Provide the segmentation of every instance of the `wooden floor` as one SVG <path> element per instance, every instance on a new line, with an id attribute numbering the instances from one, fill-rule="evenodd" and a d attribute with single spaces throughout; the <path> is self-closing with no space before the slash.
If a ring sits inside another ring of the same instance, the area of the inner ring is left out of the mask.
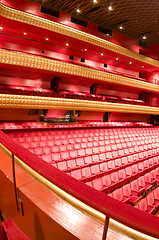
<path id="1" fill-rule="evenodd" d="M 155 216 L 159 217 L 159 210 L 155 215 Z"/>
<path id="2" fill-rule="evenodd" d="M 0 208 L 6 218 L 9 217 L 13 218 L 17 225 L 33 240 L 63 240 L 67 239 L 72 240 L 78 239 L 85 240 L 89 239 L 94 240 L 102 239 L 103 229 L 103 224 L 95 219 L 83 213 L 66 202 L 53 193 L 45 187 L 39 183 L 26 173 L 18 166 L 16 166 L 16 174 L 17 186 L 19 190 L 19 198 L 22 200 L 24 209 L 24 216 L 22 216 L 22 211 L 18 212 L 16 208 L 14 190 L 12 180 L 12 175 L 11 160 L 0 150 L 0 187 L 1 191 L 0 202 Z M 121 240 L 131 239 L 109 228 L 107 240 L 113 240 Z"/>

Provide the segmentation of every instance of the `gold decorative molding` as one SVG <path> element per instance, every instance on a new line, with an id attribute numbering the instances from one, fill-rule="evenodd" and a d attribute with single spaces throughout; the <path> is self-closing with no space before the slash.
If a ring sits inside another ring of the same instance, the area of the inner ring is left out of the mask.
<path id="1" fill-rule="evenodd" d="M 156 60 L 142 55 L 133 51 L 120 46 L 115 44 L 108 41 L 92 35 L 64 25 L 51 21 L 29 13 L 24 12 L 8 7 L 1 3 L 0 4 L 0 15 L 6 18 L 14 20 L 34 26 L 48 30 L 54 32 L 83 41 L 94 45 L 111 51 L 134 59 L 154 66 L 159 68 L 159 61 Z"/>
<path id="2" fill-rule="evenodd" d="M 147 91 L 159 93 L 159 85 L 154 84 L 122 76 L 107 72 L 97 70 L 69 63 L 63 62 L 57 60 L 53 60 L 37 56 L 16 52 L 5 50 L 0 50 L 0 63 L 2 64 L 9 65 L 13 65 L 19 67 L 19 66 L 23 67 L 36 69 L 39 70 L 46 70 L 44 71 L 59 73 L 65 75 L 71 75 L 85 78 L 89 79 L 93 79 L 97 81 L 101 81 L 104 83 L 110 83 L 114 84 L 123 85 L 140 89 L 143 91 Z"/>
<path id="3" fill-rule="evenodd" d="M 52 109 L 73 110 L 87 111 L 108 112 L 118 112 L 133 113 L 148 114 L 152 114 L 159 115 L 159 108 L 155 107 L 152 107 L 136 105 L 125 104 L 115 103 L 97 101 L 83 100 L 71 99 L 46 97 L 34 96 L 16 95 L 4 94 L 0 94 L 0 108 L 7 108 L 28 109 Z"/>

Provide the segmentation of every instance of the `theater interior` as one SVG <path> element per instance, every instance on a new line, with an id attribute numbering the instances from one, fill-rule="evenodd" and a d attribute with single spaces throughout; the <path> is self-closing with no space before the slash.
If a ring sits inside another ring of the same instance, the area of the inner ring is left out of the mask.
<path id="1" fill-rule="evenodd" d="M 155 0 L 132 1 L 118 0 L 111 1 L 105 0 L 0 0 L 0 7 L 0 240 L 106 240 L 159 240 L 159 99 L 159 2 Z"/>

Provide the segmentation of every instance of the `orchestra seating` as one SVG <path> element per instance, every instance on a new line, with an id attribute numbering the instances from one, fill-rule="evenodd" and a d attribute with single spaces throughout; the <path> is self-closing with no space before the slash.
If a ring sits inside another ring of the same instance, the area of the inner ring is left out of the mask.
<path id="1" fill-rule="evenodd" d="M 14 130 L 6 132 L 12 139 L 30 151 L 38 156 L 51 165 L 82 182 L 118 200 L 132 205 L 149 213 L 154 213 L 158 211 L 159 201 L 158 193 L 159 175 L 159 141 L 158 136 L 159 132 L 159 128 L 150 126 L 136 127 L 105 127 L 101 125 L 104 123 L 99 123 L 100 127 L 72 128 L 58 129 L 31 129 L 30 131 L 23 129 L 18 131 Z"/>

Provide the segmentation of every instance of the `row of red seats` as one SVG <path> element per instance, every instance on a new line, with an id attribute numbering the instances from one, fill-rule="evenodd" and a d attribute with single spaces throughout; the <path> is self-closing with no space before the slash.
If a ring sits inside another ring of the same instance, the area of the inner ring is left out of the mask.
<path id="1" fill-rule="evenodd" d="M 143 169 L 139 172 L 133 172 L 133 169 L 130 167 L 128 167 L 130 171 L 128 171 L 126 172 L 127 167 L 124 169 L 122 169 L 116 172 L 112 172 L 111 174 L 106 174 L 97 178 L 98 177 L 95 177 L 89 181 L 86 181 L 86 184 L 96 189 L 105 193 L 108 193 L 115 190 L 116 189 L 125 185 L 132 182 L 133 180 L 138 179 L 140 178 L 140 182 L 143 182 L 143 185 L 145 185 L 145 180 L 144 175 L 152 170 L 154 170 L 158 165 L 159 161 L 157 161 L 157 163 L 152 166 L 149 165 L 147 169 Z M 78 174 L 76 171 L 76 175 L 74 175 L 75 178 L 80 177 L 80 171 L 78 171 Z M 145 188 L 145 192 L 146 191 L 149 189 Z M 153 186 L 150 183 L 151 187 Z"/>
<path id="2" fill-rule="evenodd" d="M 86 100 L 100 101 L 104 101 L 118 103 L 138 105 L 145 105 L 145 102 L 143 100 L 127 98 L 123 97 L 115 96 L 97 95 L 87 93 L 83 93 L 68 91 L 61 91 L 62 96 L 66 97 L 66 98 Z"/>
<path id="3" fill-rule="evenodd" d="M 61 147 L 61 151 L 63 147 L 63 146 L 68 144 L 72 145 L 71 149 L 77 149 L 89 147 L 106 146 L 107 146 L 111 145 L 110 149 L 121 149 L 129 147 L 140 146 L 142 150 L 144 145 L 151 144 L 157 146 L 159 141 L 157 137 L 151 138 L 151 136 L 145 136 L 144 140 L 140 138 L 134 137 L 121 137 L 122 135 L 114 137 L 108 136 L 102 137 L 104 136 L 97 136 L 93 137 L 89 136 L 79 137 L 73 138 L 73 136 L 69 135 L 65 138 L 61 137 L 63 136 L 56 135 L 56 137 L 55 138 L 51 132 L 49 136 L 33 136 L 27 137 L 29 136 L 23 137 L 19 137 L 15 134 L 14 136 L 10 134 L 9 135 L 9 136 L 13 137 L 14 140 L 19 142 L 23 144 L 28 143 L 28 147 L 33 144 L 34 145 L 30 147 L 56 146 Z"/>
<path id="4" fill-rule="evenodd" d="M 151 192 L 143 199 L 136 205 L 134 206 L 137 208 L 143 211 L 147 212 L 151 214 L 155 214 L 159 209 L 159 187 L 155 189 Z"/>
<path id="5" fill-rule="evenodd" d="M 92 140 L 88 135 L 88 140 L 87 138 L 81 138 L 81 140 L 83 139 L 85 141 L 82 143 L 77 143 L 73 141 L 73 139 L 67 140 L 69 139 L 57 140 L 53 141 L 53 140 L 46 141 L 42 140 L 42 138 L 46 138 L 46 136 L 42 136 L 40 137 L 41 138 L 37 137 L 17 138 L 13 138 L 17 141 L 22 143 L 23 146 L 30 149 L 31 151 L 40 156 L 50 155 L 49 154 L 55 153 L 57 154 L 53 154 L 53 159 L 49 159 L 52 160 L 62 160 L 71 158 L 75 157 L 79 157 L 87 155 L 99 154 L 107 152 L 105 159 L 109 159 L 113 157 L 120 157 L 126 154 L 131 154 L 135 152 L 142 151 L 155 148 L 158 147 L 158 143 L 153 143 L 151 142 L 155 142 L 159 139 L 156 138 L 147 140 L 147 142 L 142 140 L 140 141 L 135 141 L 124 143 L 116 143 L 111 140 L 109 141 L 94 141 L 100 139 L 97 137 L 92 138 Z M 60 135 L 64 137 L 65 138 L 66 134 Z M 76 137 L 78 136 L 76 135 L 72 135 L 72 136 Z M 67 137 L 69 137 L 69 135 L 67 133 Z M 80 139 L 77 138 L 76 139 L 76 140 L 80 140 Z M 111 154 L 110 151 L 114 151 Z M 15 137 L 16 133 L 15 132 L 14 137 Z M 142 145 L 140 146 L 138 148 L 138 145 Z M 28 141 L 25 140 L 30 140 Z M 36 140 L 35 142 L 33 141 Z"/>
<path id="6" fill-rule="evenodd" d="M 73 148 L 74 145 L 69 144 L 60 146 L 60 147 L 56 146 L 50 147 L 52 146 L 31 147 L 35 143 L 25 143 L 21 145 L 27 148 L 27 149 L 37 155 L 42 157 L 46 155 L 47 156 L 51 156 L 51 161 L 60 161 L 83 157 L 88 156 L 98 155 L 99 158 L 107 160 L 114 159 L 129 155 L 131 154 L 135 154 L 139 153 L 138 156 L 139 160 L 143 156 L 147 156 L 145 155 L 150 153 L 148 152 L 154 149 L 155 150 L 156 149 L 156 145 L 154 144 L 150 144 L 142 146 L 136 147 L 138 146 L 122 149 L 117 149 L 111 148 L 111 145 L 95 147 L 87 147 L 90 145 L 85 144 L 85 148 L 81 148 L 77 149 L 78 148 Z M 129 156 L 129 160 L 133 157 Z M 135 158 L 137 157 L 134 155 L 134 159 Z M 145 149 L 146 150 L 148 151 L 146 153 Z"/>
<path id="7" fill-rule="evenodd" d="M 105 158 L 117 157 L 126 155 L 141 151 L 147 150 L 154 149 L 159 146 L 159 143 L 149 143 L 145 143 L 141 145 L 136 142 L 136 144 L 130 142 L 126 143 L 113 143 L 111 144 L 108 140 L 106 144 L 106 141 L 92 142 L 72 143 L 72 140 L 71 143 L 63 140 L 63 143 L 67 143 L 68 144 L 58 144 L 62 141 L 55 141 L 50 140 L 46 141 L 26 142 L 21 142 L 21 145 L 38 155 L 49 154 L 54 153 L 52 154 L 57 154 L 58 152 L 61 156 L 61 159 L 73 158 L 73 155 L 80 156 L 87 156 L 95 154 L 107 153 Z M 20 140 L 19 142 L 17 137 L 16 141 L 20 143 Z M 64 157 L 66 156 L 71 156 L 69 157 Z"/>
<path id="8" fill-rule="evenodd" d="M 115 102 L 135 104 L 144 105 L 145 103 L 144 101 L 136 99 L 132 99 L 109 96 L 97 96 L 92 94 L 76 92 L 66 91 L 61 91 L 60 94 L 54 92 L 54 91 L 47 89 L 38 88 L 28 87 L 12 86 L 4 85 L 0 85 L 0 93 L 2 94 L 6 94 L 25 95 L 37 96 L 52 97 L 63 97 L 80 99 L 85 100 L 102 101 L 106 101 Z"/>
<path id="9" fill-rule="evenodd" d="M 151 124 L 149 124 L 142 122 L 94 122 L 86 121 L 88 122 L 83 121 L 79 121 L 81 122 L 72 125 L 72 124 L 63 125 L 57 124 L 59 125 L 45 125 L 40 122 L 1 122 L 0 124 L 0 128 L 1 130 L 5 130 L 24 129 L 62 129 L 69 129 L 88 128 L 101 127 L 99 128 L 108 127 L 126 127 L 145 126 L 151 126 Z"/>
<path id="10" fill-rule="evenodd" d="M 47 89 L 31 87 L 20 86 L 8 85 L 2 85 L 1 83 L 0 88 L 0 93 L 3 94 L 7 94 L 24 95 L 38 96 L 51 97 L 58 97 L 58 94 L 51 90 Z"/>
<path id="11" fill-rule="evenodd" d="M 78 174 L 78 180 L 81 180 L 85 182 L 90 181 L 90 180 L 95 178 L 99 178 L 106 174 L 110 174 L 115 172 L 115 176 L 120 179 L 121 176 L 133 176 L 137 174 L 141 174 L 143 171 L 147 171 L 150 168 L 157 165 L 159 162 L 159 157 L 156 156 L 158 155 L 152 155 L 147 158 L 138 159 L 135 161 L 129 162 L 127 161 L 123 162 L 123 164 L 119 166 L 115 165 L 115 161 L 114 160 L 99 162 L 95 162 L 95 164 L 86 164 L 82 166 L 73 169 L 68 167 L 67 162 L 57 162 L 56 165 L 60 170 L 63 170 L 72 176 L 77 176 Z"/>
<path id="12" fill-rule="evenodd" d="M 68 130 L 67 132 L 63 131 L 53 131 L 49 130 L 51 131 L 45 131 L 25 132 L 18 132 L 14 134 L 13 133 L 9 133 L 11 137 L 16 137 L 16 136 L 20 138 L 20 137 L 24 138 L 22 140 L 23 143 L 25 140 L 25 136 L 28 139 L 32 137 L 33 139 L 35 136 L 35 140 L 33 141 L 44 140 L 59 140 L 59 141 L 67 138 L 68 139 L 75 139 L 74 143 L 75 142 L 82 142 L 86 141 L 82 139 L 88 138 L 88 140 L 91 139 L 90 141 L 94 141 L 107 140 L 113 141 L 113 138 L 115 141 L 120 140 L 117 142 L 124 142 L 128 140 L 132 141 L 141 140 L 145 141 L 145 140 L 150 138 L 151 135 L 152 137 L 152 141 L 153 143 L 154 139 L 157 139 L 157 136 L 154 136 L 155 132 L 150 132 L 146 133 L 144 132 L 140 134 L 137 137 L 135 133 L 134 134 L 129 132 L 127 133 L 120 131 L 121 132 L 116 131 L 115 133 L 113 132 L 99 131 L 98 132 L 96 131 L 95 130 L 93 134 L 93 130 L 88 132 L 89 131 L 75 130 L 73 134 L 71 129 L 71 131 Z M 67 134 L 66 138 L 62 135 L 66 133 L 68 133 Z M 75 140 L 78 139 L 78 141 Z"/>
<path id="13" fill-rule="evenodd" d="M 159 168 L 157 168 L 149 172 L 135 180 L 127 184 L 122 187 L 117 189 L 111 193 L 107 194 L 110 196 L 120 201 L 134 205 L 137 202 L 144 196 L 145 196 L 146 192 L 152 189 L 152 187 L 158 184 L 159 182 Z"/>
<path id="14" fill-rule="evenodd" d="M 157 160 L 151 158 L 147 160 L 146 159 L 150 157 L 158 155 L 157 154 L 158 150 L 154 151 L 156 152 L 149 151 L 151 152 L 147 153 L 140 154 L 142 153 L 132 155 L 125 157 L 127 156 L 122 157 L 106 159 L 105 154 L 95 155 L 83 157 L 78 158 L 65 161 L 59 161 L 51 162 L 51 164 L 53 164 L 61 170 L 65 170 L 65 172 L 71 172 L 75 170 L 85 168 L 83 167 L 88 167 L 93 168 L 96 173 L 105 172 L 112 170 L 116 170 L 126 167 L 124 166 L 129 166 L 133 164 L 136 164 L 132 166 L 133 172 L 136 172 L 145 168 L 146 168 L 153 163 L 153 162 Z"/>
<path id="15" fill-rule="evenodd" d="M 122 129 L 114 131 L 114 130 L 111 131 L 107 129 L 97 129 L 99 130 L 93 129 L 78 130 L 56 131 L 58 130 L 53 131 L 49 130 L 50 131 L 33 131 L 31 132 L 25 131 L 10 133 L 8 133 L 11 137 L 16 138 L 16 137 L 21 138 L 21 142 L 30 141 L 52 140 L 57 142 L 61 140 L 64 141 L 64 139 L 69 139 L 69 141 L 73 143 L 78 142 L 85 142 L 87 137 L 88 142 L 89 141 L 105 141 L 110 139 L 111 145 L 113 142 L 113 138 L 116 142 L 124 142 L 122 143 L 129 141 L 133 142 L 134 141 L 139 140 L 141 145 L 145 143 L 147 139 L 149 139 L 149 143 L 155 143 L 158 137 L 154 135 L 158 134 L 158 128 L 156 128 L 156 131 L 152 131 L 151 127 L 150 129 L 149 127 L 149 131 L 141 131 L 137 128 L 134 132 L 129 130 L 125 131 Z M 61 142 L 59 145 L 63 144 Z M 138 135 L 136 134 L 138 131 Z M 63 134 L 67 134 L 66 136 Z"/>
<path id="16" fill-rule="evenodd" d="M 96 140 L 92 138 L 89 137 L 90 143 L 87 138 L 86 138 L 84 143 L 82 144 L 77 143 L 73 144 L 68 144 L 67 140 L 62 140 L 65 141 L 65 145 L 61 145 L 61 141 L 56 141 L 57 145 L 52 147 L 51 148 L 50 144 L 52 145 L 53 141 L 51 139 L 48 143 L 48 141 L 43 141 L 39 138 L 37 142 L 34 142 L 32 138 L 29 138 L 29 142 L 25 143 L 24 147 L 31 147 L 31 145 L 33 149 L 29 149 L 32 150 L 37 155 L 50 158 L 49 154 L 52 153 L 59 153 L 57 154 L 52 154 L 54 159 L 50 159 L 50 160 L 59 161 L 75 158 L 83 156 L 87 156 L 87 157 L 92 155 L 97 154 L 104 159 L 109 159 L 113 158 L 120 157 L 126 154 L 131 154 L 135 152 L 147 150 L 153 148 L 157 148 L 155 147 L 159 145 L 153 144 L 149 144 L 149 140 L 147 145 L 143 142 L 135 143 L 135 145 L 140 144 L 145 145 L 138 148 L 137 147 L 136 145 L 133 149 L 131 143 L 130 145 L 125 143 L 113 145 L 111 141 L 109 142 L 101 141 L 97 142 L 93 140 Z M 38 142 L 42 148 L 37 147 Z M 107 152 L 105 155 L 99 155 L 99 154 Z M 71 137 L 77 137 L 76 133 Z M 64 134 L 60 136 L 66 136 L 66 134 Z M 97 138 L 96 138 L 97 141 L 99 139 Z M 140 152 L 139 159 L 141 154 Z M 98 130 L 98 134 L 100 133 Z M 113 153 L 111 152 L 113 149 Z M 156 141 L 155 138 L 154 141 Z M 106 143 L 106 148 L 105 146 Z"/>
<path id="17" fill-rule="evenodd" d="M 45 136 L 22 137 L 17 137 L 15 134 L 13 138 L 16 141 L 20 142 L 23 146 L 25 143 L 27 148 L 32 147 L 32 148 L 37 147 L 45 147 L 43 146 L 55 147 L 55 152 L 76 149 L 82 149 L 96 147 L 102 147 L 102 146 L 106 148 L 106 151 L 113 150 L 114 150 L 138 146 L 141 150 L 145 149 L 146 150 L 149 146 L 153 145 L 155 147 L 159 146 L 158 145 L 159 141 L 157 138 L 152 139 L 148 137 L 144 140 L 139 140 L 136 138 L 114 138 L 114 139 L 107 137 L 96 137 L 84 137 L 78 138 L 80 137 L 74 138 L 69 138 L 68 135 L 66 139 L 60 139 L 62 138 L 57 139 L 57 135 L 56 137 L 51 136 L 51 135 L 47 137 Z"/>

